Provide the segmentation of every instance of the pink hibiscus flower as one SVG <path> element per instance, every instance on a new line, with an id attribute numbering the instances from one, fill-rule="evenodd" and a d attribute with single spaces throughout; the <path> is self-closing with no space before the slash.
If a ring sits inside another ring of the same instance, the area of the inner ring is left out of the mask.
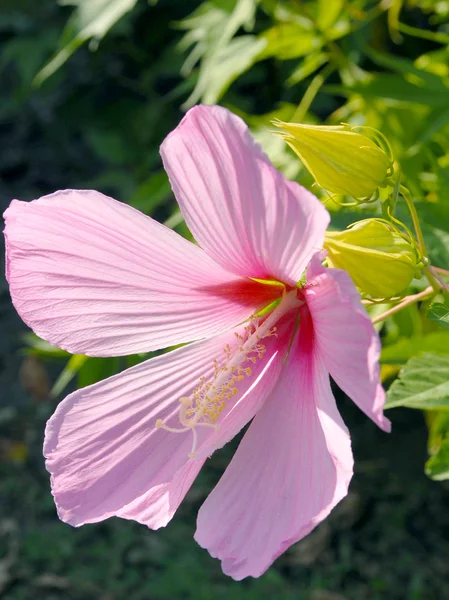
<path id="1" fill-rule="evenodd" d="M 379 340 L 347 273 L 322 267 L 319 255 L 330 216 L 316 197 L 297 184 L 284 179 L 252 139 L 243 121 L 221 107 L 194 107 L 162 144 L 161 153 L 175 194 L 197 246 L 130 207 L 93 191 L 61 191 L 29 203 L 14 201 L 6 212 L 7 275 L 14 304 L 24 321 L 42 338 L 71 352 L 103 357 L 143 352 L 193 342 L 142 363 L 104 381 L 72 393 L 59 406 L 47 425 L 44 452 L 60 519 L 77 526 L 115 516 L 132 519 L 155 529 L 167 525 L 207 458 L 253 420 L 226 471 L 199 511 L 195 539 L 215 557 L 221 559 L 224 572 L 236 579 L 261 575 L 282 552 L 312 530 L 347 493 L 353 466 L 349 435 L 336 407 L 328 375 L 382 428 L 388 431 L 389 423 L 383 416 L 384 393 L 379 381 Z"/>

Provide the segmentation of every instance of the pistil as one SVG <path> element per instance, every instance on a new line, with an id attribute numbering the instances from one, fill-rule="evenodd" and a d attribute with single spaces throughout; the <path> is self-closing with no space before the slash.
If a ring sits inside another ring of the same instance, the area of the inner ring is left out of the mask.
<path id="1" fill-rule="evenodd" d="M 182 433 L 191 430 L 193 435 L 193 443 L 192 450 L 189 456 L 194 457 L 197 445 L 197 436 L 196 427 L 203 426 L 215 428 L 220 427 L 216 422 L 226 406 L 226 401 L 231 399 L 238 394 L 237 384 L 244 379 L 252 375 L 252 366 L 263 357 L 266 351 L 266 346 L 262 343 L 263 339 L 277 335 L 276 325 L 282 316 L 294 309 L 298 309 L 304 302 L 298 298 L 298 290 L 284 291 L 281 301 L 277 307 L 260 323 L 260 319 L 253 319 L 245 328 L 246 336 L 235 333 L 237 340 L 241 343 L 234 354 L 228 343 L 223 350 L 226 356 L 225 364 L 220 365 L 218 360 L 214 360 L 214 373 L 210 381 L 202 376 L 198 385 L 190 396 L 180 398 L 179 420 L 181 427 L 177 428 L 167 426 L 161 419 L 156 420 L 155 427 L 174 433 Z"/>

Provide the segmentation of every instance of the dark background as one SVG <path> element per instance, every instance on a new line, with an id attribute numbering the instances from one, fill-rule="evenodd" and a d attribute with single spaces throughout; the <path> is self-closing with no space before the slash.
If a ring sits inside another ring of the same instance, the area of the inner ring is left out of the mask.
<path id="1" fill-rule="evenodd" d="M 6 282 L 2 279 L 0 294 L 0 597 L 9 600 L 154 600 L 174 598 L 202 600 L 267 598 L 311 600 L 443 600 L 449 597 L 449 490 L 447 484 L 430 481 L 423 473 L 427 433 L 422 413 L 403 410 L 392 411 L 393 434 L 380 433 L 347 399 L 339 397 L 339 406 L 352 434 L 356 468 L 350 494 L 312 534 L 286 552 L 262 578 L 237 583 L 222 575 L 219 564 L 193 541 L 196 511 L 222 472 L 236 446 L 235 441 L 211 459 L 168 528 L 154 532 L 134 523 L 115 519 L 76 530 L 58 521 L 41 452 L 44 424 L 57 402 L 49 398 L 49 389 L 67 360 L 30 355 L 23 337 L 27 330 L 11 306 Z M 32 78 L 54 49 L 71 7 L 61 7 L 51 0 L 6 2 L 0 1 L 0 200 L 2 212 L 13 197 L 27 201 L 60 188 L 95 188 L 129 202 L 164 222 L 176 208 L 161 170 L 158 147 L 165 135 L 178 124 L 190 86 L 178 75 L 184 58 L 175 48 L 181 33 L 169 25 L 190 13 L 199 2 L 165 1 L 153 8 L 142 2 L 103 39 L 96 53 L 84 46 L 38 90 L 31 87 Z M 237 89 L 245 95 L 245 108 L 257 114 L 269 111 L 280 98 L 280 75 L 275 63 L 268 61 Z M 318 100 L 314 110 L 323 117 L 338 106 L 339 100 Z M 404 45 L 396 52 L 418 54 L 416 47 Z"/>

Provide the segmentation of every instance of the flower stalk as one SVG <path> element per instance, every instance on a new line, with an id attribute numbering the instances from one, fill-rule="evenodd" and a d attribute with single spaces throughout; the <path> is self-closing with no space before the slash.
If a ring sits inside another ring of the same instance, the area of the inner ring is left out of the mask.
<path id="1" fill-rule="evenodd" d="M 435 293 L 433 288 L 434 287 L 430 286 L 421 292 L 406 297 L 398 304 L 372 319 L 373 324 L 384 321 L 389 317 L 405 308 L 410 305 L 426 299 L 430 297 Z"/>

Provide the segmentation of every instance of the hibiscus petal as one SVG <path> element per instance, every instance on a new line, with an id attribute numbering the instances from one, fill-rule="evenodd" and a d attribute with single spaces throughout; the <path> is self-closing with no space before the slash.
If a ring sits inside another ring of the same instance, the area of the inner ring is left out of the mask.
<path id="1" fill-rule="evenodd" d="M 346 494 L 352 474 L 352 456 L 349 436 L 338 412 L 330 388 L 329 377 L 319 356 L 313 352 L 309 329 L 302 320 L 300 339 L 295 345 L 278 385 L 250 426 L 226 472 L 199 511 L 195 539 L 214 556 L 222 560 L 223 571 L 237 580 L 250 576 L 259 577 L 281 553 L 312 530 Z"/>
<path id="2" fill-rule="evenodd" d="M 7 275 L 14 305 L 23 319 L 37 334 L 51 343 L 72 352 L 97 356 L 120 355 L 148 351 L 210 336 L 242 322 L 274 294 L 268 287 L 240 279 L 222 269 L 203 251 L 174 232 L 132 208 L 94 191 L 72 191 L 68 190 L 50 195 L 29 203 L 13 201 L 5 213 L 7 249 Z"/>
<path id="3" fill-rule="evenodd" d="M 179 126 L 166 138 L 161 147 L 161 154 L 175 194 L 189 228 L 201 247 L 223 267 L 240 275 L 264 279 L 269 277 L 294 285 L 299 280 L 313 253 L 322 248 L 324 233 L 329 221 L 328 212 L 315 196 L 297 184 L 287 180 L 273 166 L 250 135 L 243 121 L 222 107 L 196 106 L 189 111 Z"/>
<path id="4" fill-rule="evenodd" d="M 337 269 L 327 269 L 322 266 L 318 258 L 314 258 L 308 270 L 308 285 L 305 291 L 305 296 L 312 316 L 318 348 L 326 367 L 340 388 L 383 430 L 390 431 L 391 427 L 390 421 L 382 414 L 385 401 L 385 392 L 381 384 L 379 371 L 380 341 L 368 315 L 360 301 L 360 297 L 349 275 L 344 271 Z"/>
<path id="5" fill-rule="evenodd" d="M 224 365 L 227 359 L 224 350 L 228 344 L 232 354 L 241 343 L 235 334 L 243 335 L 245 329 L 241 326 L 217 337 L 189 345 L 151 359 L 106 380 L 70 394 L 59 406 L 47 425 L 44 449 L 47 468 L 52 475 L 52 489 L 60 518 L 76 526 L 101 520 L 114 515 L 134 519 L 153 528 L 163 526 L 169 521 L 205 460 L 189 460 L 193 439 L 192 432 L 175 433 L 155 427 L 156 420 L 161 419 L 170 427 L 179 428 L 179 398 L 190 395 L 204 376 L 208 381 L 215 372 L 214 358 L 219 366 Z M 203 447 L 214 430 L 208 427 L 197 427 L 198 444 Z M 277 345 L 268 346 L 259 368 L 264 371 L 264 360 L 271 364 Z M 251 386 L 257 372 L 253 373 L 237 385 L 242 395 Z M 239 399 L 238 394 L 229 403 L 229 408 Z"/>
<path id="6" fill-rule="evenodd" d="M 190 460 L 176 472 L 171 481 L 156 486 L 120 510 L 116 511 L 116 516 L 129 520 L 133 520 L 145 525 L 154 530 L 165 526 L 171 520 L 202 467 L 205 460 Z"/>

